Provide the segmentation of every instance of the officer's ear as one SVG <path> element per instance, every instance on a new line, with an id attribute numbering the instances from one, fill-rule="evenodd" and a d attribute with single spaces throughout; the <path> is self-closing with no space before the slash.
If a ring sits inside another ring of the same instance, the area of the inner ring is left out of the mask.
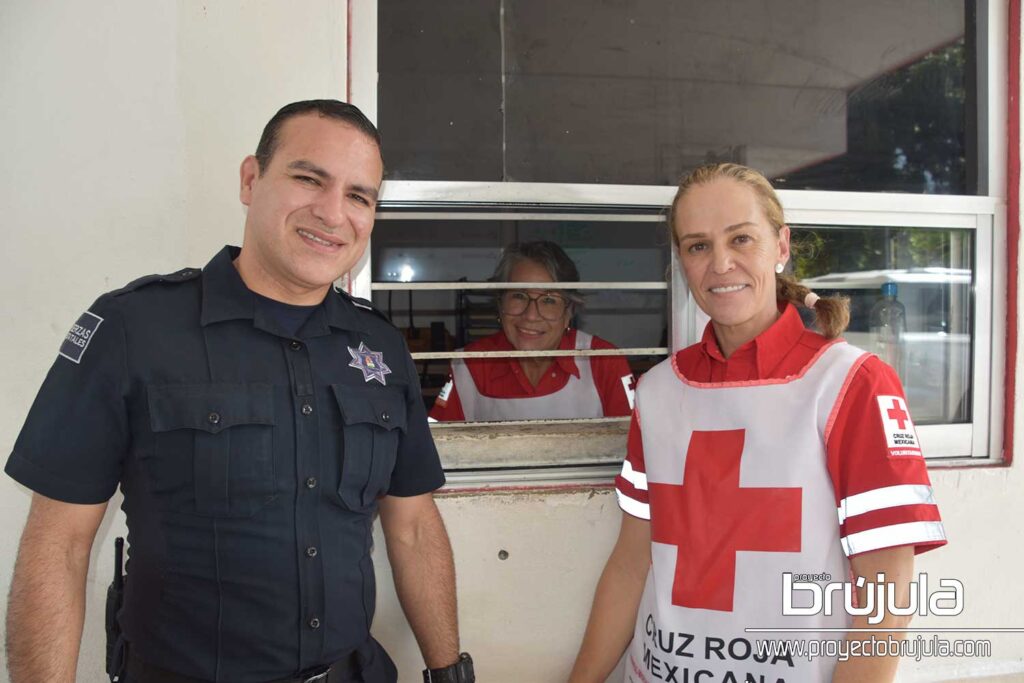
<path id="1" fill-rule="evenodd" d="M 243 161 L 240 168 L 240 200 L 243 205 L 250 206 L 252 199 L 252 195 L 253 185 L 259 176 L 259 165 L 255 156 L 249 155 Z"/>

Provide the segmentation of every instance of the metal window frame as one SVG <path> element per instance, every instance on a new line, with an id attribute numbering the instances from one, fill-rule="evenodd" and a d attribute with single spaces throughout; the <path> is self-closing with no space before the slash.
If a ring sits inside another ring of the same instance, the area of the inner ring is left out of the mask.
<path id="1" fill-rule="evenodd" d="M 946 466 L 996 462 L 1001 456 L 1002 392 L 993 392 L 993 387 L 1002 386 L 1004 369 L 1005 299 L 995 297 L 994 292 L 1005 291 L 1005 263 L 1001 256 L 1005 249 L 998 249 L 999 235 L 1005 240 L 1005 201 L 992 197 L 938 197 L 870 194 L 866 193 L 780 193 L 790 222 L 800 226 L 902 227 L 953 228 L 966 229 L 974 232 L 974 272 L 971 387 L 972 391 L 972 419 L 971 423 L 916 426 L 923 449 L 933 465 Z"/>
<path id="2" fill-rule="evenodd" d="M 950 196 L 781 190 L 779 194 L 790 222 L 795 225 L 963 228 L 975 231 L 975 308 L 972 380 L 973 402 L 972 421 L 969 425 L 931 425 L 918 428 L 932 467 L 987 464 L 1000 462 L 1002 433 L 1006 326 L 1006 297 L 995 293 L 1006 292 L 1006 217 L 1007 145 L 1004 116 L 1007 109 L 1008 7 L 1003 3 L 981 0 L 978 4 L 978 111 L 980 187 L 989 191 L 986 196 Z M 672 187 L 537 183 L 414 181 L 387 181 L 382 188 L 378 229 L 386 229 L 386 221 L 397 219 L 480 220 L 515 220 L 660 221 L 676 189 Z M 348 89 L 352 100 L 372 119 L 377 119 L 377 0 L 350 2 Z M 456 485 L 498 485 L 514 482 L 606 481 L 616 467 L 587 466 L 580 468 L 502 469 L 459 474 L 451 481 Z M 669 302 L 677 302 L 671 320 L 673 344 L 696 338 L 698 320 L 673 254 L 673 274 L 669 287 Z M 373 289 L 368 251 L 344 285 L 357 296 L 368 297 Z M 494 425 L 461 426 L 461 436 L 474 440 Z M 586 440 L 589 428 L 586 423 L 571 423 L 558 427 Z M 455 427 L 444 425 L 435 434 Z"/>

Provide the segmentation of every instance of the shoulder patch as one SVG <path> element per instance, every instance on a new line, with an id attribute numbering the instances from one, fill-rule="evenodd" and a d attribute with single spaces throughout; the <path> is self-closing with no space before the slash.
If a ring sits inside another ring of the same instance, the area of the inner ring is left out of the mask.
<path id="1" fill-rule="evenodd" d="M 635 397 L 636 381 L 631 372 L 629 375 L 622 376 L 620 379 L 622 385 L 628 402 L 628 405 L 631 410 L 635 408 Z"/>
<path id="2" fill-rule="evenodd" d="M 167 274 L 157 274 L 149 275 L 136 279 L 120 289 L 112 291 L 110 294 L 116 296 L 132 292 L 138 289 L 154 283 L 176 283 L 196 279 L 201 275 L 202 270 L 197 268 L 185 268 L 173 273 Z"/>
<path id="3" fill-rule="evenodd" d="M 342 290 L 334 288 L 334 292 L 351 302 L 355 306 L 360 309 L 369 311 L 375 314 L 391 325 L 393 324 L 389 317 L 375 306 L 368 300 L 350 295 Z"/>
<path id="4" fill-rule="evenodd" d="M 58 352 L 59 356 L 63 357 L 75 363 L 79 364 L 92 339 L 105 319 L 89 311 L 85 311 L 70 328 Z"/>
<path id="5" fill-rule="evenodd" d="M 923 456 L 914 425 L 905 402 L 901 397 L 890 395 L 878 395 L 877 400 L 889 451 L 890 457 Z"/>
<path id="6" fill-rule="evenodd" d="M 436 404 L 442 407 L 446 406 L 454 385 L 454 381 L 450 374 L 448 380 L 439 393 L 436 399 Z"/>

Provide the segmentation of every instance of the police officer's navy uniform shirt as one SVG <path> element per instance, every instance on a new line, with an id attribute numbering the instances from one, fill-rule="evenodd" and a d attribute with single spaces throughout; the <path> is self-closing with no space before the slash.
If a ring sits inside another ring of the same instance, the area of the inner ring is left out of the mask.
<path id="1" fill-rule="evenodd" d="M 281 332 L 290 337 L 297 338 L 299 331 L 317 306 L 302 306 L 284 303 L 256 294 L 256 306 L 263 309 L 262 313 L 268 321 L 268 325 L 279 327 Z"/>
<path id="2" fill-rule="evenodd" d="M 232 262 L 239 250 L 227 246 L 203 269 L 146 278 L 100 298 L 71 330 L 33 405 L 5 469 L 14 479 L 48 498 L 83 504 L 106 502 L 121 482 L 129 529 L 130 556 L 122 624 L 134 655 L 158 667 L 210 681 L 268 681 L 336 660 L 367 640 L 375 603 L 371 531 L 378 496 L 411 496 L 436 490 L 445 481 L 428 428 L 415 369 L 398 331 L 369 306 L 332 290 L 293 336 L 284 334 L 243 283 Z M 377 353 L 391 373 L 367 381 L 353 354 L 360 346 Z"/>

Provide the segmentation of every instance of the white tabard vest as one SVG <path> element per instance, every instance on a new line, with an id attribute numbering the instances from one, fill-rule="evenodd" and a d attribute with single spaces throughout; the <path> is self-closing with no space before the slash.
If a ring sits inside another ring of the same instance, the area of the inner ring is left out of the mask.
<path id="1" fill-rule="evenodd" d="M 468 368 L 461 359 L 452 360 L 452 372 L 466 421 L 487 421 L 588 418 L 603 416 L 603 407 L 594 380 L 589 360 L 585 357 L 574 357 L 580 377 L 570 376 L 563 388 L 551 394 L 518 398 L 501 398 L 486 396 L 479 392 Z M 592 336 L 577 329 L 575 349 L 584 350 L 591 347 Z"/>
<path id="2" fill-rule="evenodd" d="M 819 584 L 848 581 L 849 565 L 842 549 L 836 502 L 826 462 L 825 441 L 849 375 L 864 361 L 864 352 L 841 341 L 827 346 L 802 374 L 779 380 L 706 384 L 683 382 L 670 358 L 647 373 L 638 387 L 637 398 L 651 515 L 652 561 L 626 662 L 625 682 L 677 681 L 681 683 L 803 683 L 831 681 L 835 658 L 766 658 L 758 653 L 757 641 L 793 639 L 818 640 L 845 638 L 843 633 L 756 634 L 743 629 L 788 628 L 847 628 L 850 622 L 840 593 L 833 593 L 831 615 L 783 616 L 783 573 L 816 575 Z M 814 594 L 810 590 L 791 592 L 794 606 L 808 608 Z"/>

